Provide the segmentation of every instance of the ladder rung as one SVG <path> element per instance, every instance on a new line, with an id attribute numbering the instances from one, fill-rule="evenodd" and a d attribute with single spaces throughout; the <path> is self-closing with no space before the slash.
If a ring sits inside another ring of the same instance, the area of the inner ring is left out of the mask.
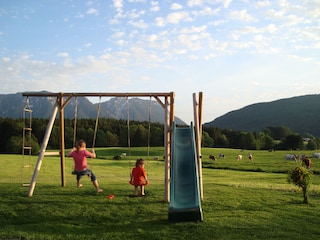
<path id="1" fill-rule="evenodd" d="M 59 156 L 60 154 L 60 152 L 45 152 L 44 155 L 47 156 Z"/>
<path id="2" fill-rule="evenodd" d="M 24 146 L 23 149 L 27 150 L 31 150 L 33 148 L 30 146 Z"/>
<path id="3" fill-rule="evenodd" d="M 22 186 L 25 187 L 30 186 L 30 183 L 22 183 Z"/>
<path id="4" fill-rule="evenodd" d="M 24 111 L 27 112 L 32 112 L 34 110 L 30 109 L 24 108 Z"/>
<path id="5" fill-rule="evenodd" d="M 23 168 L 30 168 L 32 166 L 30 165 L 24 165 Z"/>
<path id="6" fill-rule="evenodd" d="M 28 131 L 32 131 L 32 128 L 30 127 L 29 127 L 22 128 L 26 131 L 27 129 Z"/>

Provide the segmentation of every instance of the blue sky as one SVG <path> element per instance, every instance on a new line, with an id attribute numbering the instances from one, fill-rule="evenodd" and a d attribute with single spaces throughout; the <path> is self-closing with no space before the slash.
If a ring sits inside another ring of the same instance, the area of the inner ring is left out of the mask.
<path id="1" fill-rule="evenodd" d="M 192 93 L 203 92 L 203 122 L 208 122 L 226 113 L 257 102 L 267 102 L 279 99 L 309 94 L 319 94 L 320 86 L 320 0 L 191 0 L 187 1 L 155 0 L 107 0 L 103 1 L 57 0 L 0 0 L 0 94 L 5 94 L 28 91 L 75 92 L 175 92 L 175 114 L 187 122 L 193 121 Z M 99 99 L 90 99 L 94 102 Z"/>

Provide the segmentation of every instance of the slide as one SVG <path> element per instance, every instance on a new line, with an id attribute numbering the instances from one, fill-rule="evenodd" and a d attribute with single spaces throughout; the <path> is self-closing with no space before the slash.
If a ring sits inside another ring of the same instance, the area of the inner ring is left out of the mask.
<path id="1" fill-rule="evenodd" d="M 176 128 L 174 124 L 172 131 L 172 142 L 171 165 L 170 197 L 168 219 L 173 222 L 190 221 L 203 221 L 203 216 L 202 212 L 199 187 L 198 168 L 195 145 L 194 129 L 192 123 L 191 124 L 190 128 Z"/>

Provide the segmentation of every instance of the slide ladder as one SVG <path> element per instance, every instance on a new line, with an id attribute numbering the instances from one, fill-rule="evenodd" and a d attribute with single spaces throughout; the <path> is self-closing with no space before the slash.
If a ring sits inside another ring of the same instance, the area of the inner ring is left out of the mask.
<path id="1" fill-rule="evenodd" d="M 198 167 L 196 155 L 194 131 L 193 125 L 191 122 L 191 126 L 186 128 L 177 128 L 173 123 L 172 136 L 172 149 L 171 164 L 170 199 L 168 217 L 169 221 L 175 222 L 186 221 L 203 221 L 203 215 L 201 205 L 199 182 Z"/>

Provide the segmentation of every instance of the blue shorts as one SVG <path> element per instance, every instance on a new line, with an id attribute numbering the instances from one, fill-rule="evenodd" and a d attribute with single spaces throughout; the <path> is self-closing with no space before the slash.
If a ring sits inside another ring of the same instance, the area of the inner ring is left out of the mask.
<path id="1" fill-rule="evenodd" d="M 82 176 L 86 175 L 90 176 L 91 180 L 91 181 L 95 181 L 96 180 L 96 176 L 94 174 L 90 169 L 85 169 L 87 170 L 81 171 L 80 172 L 75 170 L 71 173 L 74 175 L 76 175 L 76 179 L 79 181 L 80 180 Z"/>

